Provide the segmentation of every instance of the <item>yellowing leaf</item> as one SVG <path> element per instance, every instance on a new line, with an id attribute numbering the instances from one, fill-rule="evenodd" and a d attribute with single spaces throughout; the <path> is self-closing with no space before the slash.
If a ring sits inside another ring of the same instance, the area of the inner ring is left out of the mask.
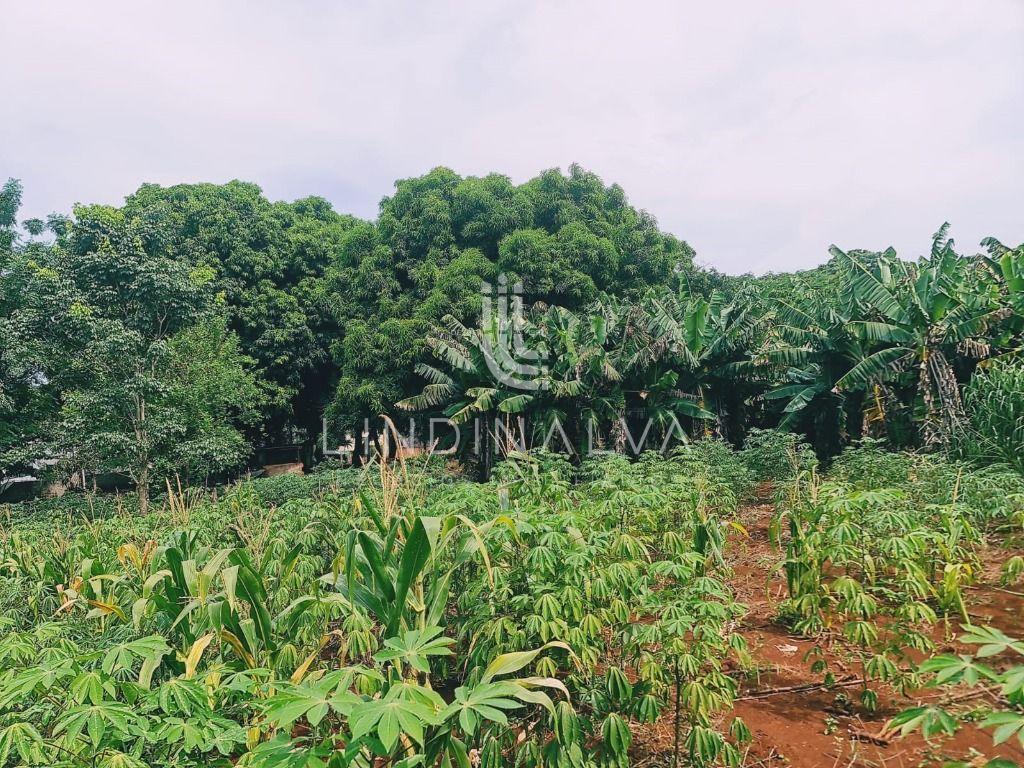
<path id="1" fill-rule="evenodd" d="M 214 633 L 207 633 L 195 641 L 191 647 L 184 660 L 185 666 L 185 672 L 184 676 L 187 680 L 193 678 L 199 663 L 204 652 L 214 637 Z"/>

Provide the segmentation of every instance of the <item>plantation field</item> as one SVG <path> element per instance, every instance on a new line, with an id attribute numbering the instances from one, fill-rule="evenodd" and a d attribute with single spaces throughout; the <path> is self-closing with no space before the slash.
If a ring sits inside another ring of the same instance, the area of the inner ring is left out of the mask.
<path id="1" fill-rule="evenodd" d="M 574 467 L 552 453 L 512 454 L 486 483 L 471 482 L 432 459 L 249 481 L 218 491 L 173 491 L 143 517 L 123 498 L 80 496 L 6 507 L 0 518 L 0 766 L 484 766 L 819 766 L 1014 765 L 1024 761 L 1024 477 L 1009 469 L 968 467 L 937 456 L 885 452 L 870 441 L 844 452 L 823 472 L 809 449 L 791 436 L 769 431 L 738 452 L 714 440 L 697 441 L 666 456 L 597 455 Z"/>

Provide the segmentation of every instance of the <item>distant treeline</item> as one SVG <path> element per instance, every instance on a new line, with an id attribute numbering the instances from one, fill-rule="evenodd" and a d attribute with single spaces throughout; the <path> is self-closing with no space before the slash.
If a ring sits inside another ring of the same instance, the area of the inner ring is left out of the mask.
<path id="1" fill-rule="evenodd" d="M 567 174 L 552 169 L 519 186 L 500 175 L 466 179 L 444 168 L 398 183 L 373 223 L 338 213 L 321 197 L 273 203 L 253 184 L 143 186 L 120 207 L 81 205 L 68 214 L 18 221 L 21 187 L 12 179 L 0 191 L 0 476 L 39 471 L 41 459 L 55 472 L 121 472 L 143 490 L 174 475 L 199 483 L 244 463 L 256 445 L 317 442 L 325 413 L 335 432 L 357 433 L 366 418 L 415 411 L 494 421 L 526 415 L 537 430 L 558 421 L 575 441 L 588 428 L 612 448 L 622 441 L 622 423 L 650 420 L 657 432 L 681 424 L 690 434 L 717 434 L 739 443 L 748 427 L 781 425 L 806 433 L 823 456 L 866 432 L 906 445 L 950 446 L 968 419 L 962 392 L 980 362 L 1013 355 L 1021 343 L 1024 251 L 986 240 L 987 256 L 961 257 L 942 228 L 925 258 L 904 262 L 893 253 L 839 252 L 818 270 L 759 278 L 729 277 L 696 266 L 688 244 L 659 230 L 653 217 L 629 205 L 623 190 L 574 165 Z M 524 322 L 495 315 L 481 328 L 482 286 L 500 278 L 523 285 Z M 525 388 L 487 361 L 493 350 L 524 346 L 545 359 Z"/>

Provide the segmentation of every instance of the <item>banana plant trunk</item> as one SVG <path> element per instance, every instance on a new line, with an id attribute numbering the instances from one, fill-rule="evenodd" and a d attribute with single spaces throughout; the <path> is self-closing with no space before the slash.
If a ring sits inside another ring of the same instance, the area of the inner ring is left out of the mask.
<path id="1" fill-rule="evenodd" d="M 486 482 L 490 480 L 492 470 L 493 454 L 493 449 L 491 433 L 491 419 L 486 413 L 482 417 L 482 430 L 481 441 L 483 482 Z"/>
<path id="2" fill-rule="evenodd" d="M 922 435 L 924 443 L 927 447 L 945 447 L 949 444 L 964 415 L 962 400 L 953 368 L 940 350 L 926 347 L 922 352 L 919 366 L 918 385 L 925 407 L 925 417 L 922 424 Z"/>

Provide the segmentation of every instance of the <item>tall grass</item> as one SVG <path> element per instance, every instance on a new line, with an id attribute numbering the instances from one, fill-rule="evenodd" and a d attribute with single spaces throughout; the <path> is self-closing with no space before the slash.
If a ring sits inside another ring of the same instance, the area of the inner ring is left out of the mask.
<path id="1" fill-rule="evenodd" d="M 965 458 L 987 461 L 1005 462 L 1024 473 L 1024 363 L 1015 361 L 998 363 L 976 373 L 964 391 L 968 422 L 956 441 L 956 450 Z"/>

